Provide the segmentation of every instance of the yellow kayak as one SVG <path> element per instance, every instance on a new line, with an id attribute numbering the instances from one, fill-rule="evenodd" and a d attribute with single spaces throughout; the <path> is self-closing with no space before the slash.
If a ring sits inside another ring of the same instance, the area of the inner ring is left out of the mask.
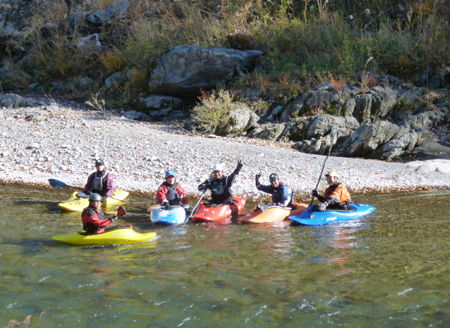
<path id="1" fill-rule="evenodd" d="M 66 201 L 58 204 L 62 211 L 76 211 L 80 212 L 89 205 L 88 196 L 84 197 L 80 197 L 77 195 L 85 195 L 84 193 L 77 191 L 72 194 Z M 116 190 L 112 196 L 113 197 L 118 199 L 118 200 L 108 197 L 106 201 L 102 205 L 103 207 L 107 207 L 111 205 L 115 205 L 124 204 L 119 200 L 123 200 L 130 194 L 126 191 L 122 190 Z"/>
<path id="2" fill-rule="evenodd" d="M 117 229 L 113 229 L 100 234 L 88 235 L 83 235 L 82 232 L 77 232 L 72 234 L 62 235 L 58 235 L 52 236 L 52 239 L 63 242 L 76 245 L 98 245 L 121 244 L 131 244 L 144 242 L 150 240 L 156 236 L 156 232 L 143 233 L 139 233 L 135 231 L 130 227 L 122 227 Z"/>

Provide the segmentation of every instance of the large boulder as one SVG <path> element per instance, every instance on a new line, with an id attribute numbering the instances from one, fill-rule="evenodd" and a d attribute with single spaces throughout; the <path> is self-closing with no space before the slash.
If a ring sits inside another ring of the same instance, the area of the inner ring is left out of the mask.
<path id="1" fill-rule="evenodd" d="M 306 153 L 317 154 L 323 154 L 328 151 L 330 146 L 336 145 L 338 139 L 344 137 L 348 135 L 347 129 L 334 127 L 330 131 L 327 135 L 322 138 L 318 139 L 314 139 L 302 141 L 295 143 L 293 147 L 298 150 Z"/>
<path id="2" fill-rule="evenodd" d="M 374 92 L 373 99 L 373 105 L 371 111 L 371 115 L 377 118 L 381 118 L 382 119 L 386 117 L 394 107 L 396 105 L 398 97 L 398 92 L 394 90 L 388 88 L 384 88 L 379 86 L 375 86 L 370 90 Z"/>
<path id="3" fill-rule="evenodd" d="M 401 138 L 390 141 L 381 147 L 379 153 L 376 157 L 382 159 L 387 160 L 395 158 L 401 156 L 406 153 L 410 153 L 414 148 L 420 139 L 422 134 L 412 130 L 407 134 L 402 136 Z"/>
<path id="4" fill-rule="evenodd" d="M 416 115 L 411 115 L 404 118 L 399 124 L 415 130 L 419 129 L 435 127 L 444 123 L 448 120 L 449 116 L 449 110 L 444 108 L 438 110 L 427 111 Z"/>
<path id="5" fill-rule="evenodd" d="M 222 48 L 214 48 L 194 46 L 177 46 L 172 48 L 159 59 L 157 64 L 151 75 L 149 82 L 149 89 L 151 93 L 167 95 L 178 95 L 182 94 L 199 95 L 201 89 L 210 89 L 216 86 L 217 84 L 226 82 L 243 70 L 250 71 L 255 67 L 257 61 L 264 53 L 258 50 L 244 51 Z"/>
<path id="6" fill-rule="evenodd" d="M 421 173 L 439 172 L 445 174 L 450 174 L 450 160 L 440 159 L 434 159 L 436 160 L 418 161 L 410 162 L 406 164 L 407 167 Z"/>
<path id="7" fill-rule="evenodd" d="M 351 136 L 347 138 L 338 151 L 339 155 L 350 156 L 365 156 L 377 149 L 381 145 L 383 145 L 391 140 L 397 134 L 400 129 L 400 127 L 392 123 L 384 121 L 378 121 L 372 124 L 362 124 Z"/>
<path id="8" fill-rule="evenodd" d="M 0 94 L 0 107 L 12 108 L 27 107 L 32 107 L 33 103 L 30 99 L 22 97 L 18 95 L 14 94 L 6 94 L 4 95 Z"/>
<path id="9" fill-rule="evenodd" d="M 247 127 L 251 124 L 250 121 L 252 117 L 252 112 L 247 106 L 243 106 L 230 110 L 228 124 L 224 127 L 220 128 L 215 132 L 219 135 L 230 135 L 232 136 L 237 135 L 245 131 Z"/>
<path id="10" fill-rule="evenodd" d="M 250 137 L 263 139 L 271 141 L 276 141 L 282 134 L 284 130 L 285 126 L 285 124 L 280 124 L 268 123 L 256 128 L 252 131 L 249 134 Z"/>
<path id="11" fill-rule="evenodd" d="M 353 130 L 359 127 L 359 124 L 355 118 L 349 117 L 346 118 L 333 116 L 325 114 L 318 116 L 313 120 L 308 129 L 306 135 L 307 138 L 318 137 L 323 136 L 329 132 L 333 128 L 344 128 Z"/>

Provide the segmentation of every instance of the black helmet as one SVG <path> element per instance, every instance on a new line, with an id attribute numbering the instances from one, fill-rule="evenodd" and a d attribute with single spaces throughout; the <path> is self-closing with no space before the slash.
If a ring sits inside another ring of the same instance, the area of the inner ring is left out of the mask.
<path id="1" fill-rule="evenodd" d="M 89 201 L 101 201 L 102 199 L 102 197 L 98 194 L 96 193 L 92 193 L 89 197 Z"/>
<path id="2" fill-rule="evenodd" d="M 105 165 L 104 161 L 100 159 L 98 159 L 97 161 L 96 159 L 95 166 L 104 165 Z"/>
<path id="3" fill-rule="evenodd" d="M 278 174 L 274 173 L 272 173 L 271 175 L 270 173 L 269 180 L 271 181 L 275 180 L 279 180 L 279 178 Z"/>

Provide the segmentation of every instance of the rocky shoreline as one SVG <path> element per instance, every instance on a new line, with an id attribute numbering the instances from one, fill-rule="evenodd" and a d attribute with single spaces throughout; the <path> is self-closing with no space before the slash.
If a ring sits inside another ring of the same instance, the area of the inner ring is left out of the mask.
<path id="1" fill-rule="evenodd" d="M 105 159 L 109 170 L 114 174 L 116 188 L 131 191 L 154 192 L 162 181 L 166 170 L 175 169 L 179 180 L 189 194 L 198 194 L 197 185 L 207 177 L 215 163 L 225 163 L 228 173 L 233 170 L 239 158 L 243 161 L 244 167 L 234 188 L 235 194 L 258 198 L 261 194 L 254 186 L 254 175 L 260 172 L 264 175 L 261 183 L 268 183 L 267 176 L 273 172 L 278 172 L 282 180 L 293 188 L 297 194 L 306 196 L 315 186 L 326 156 L 301 153 L 277 143 L 256 139 L 219 137 L 215 136 L 206 137 L 189 133 L 176 126 L 134 121 L 111 112 L 92 111 L 81 105 L 38 99 L 34 99 L 32 107 L 9 108 L 3 107 L 0 111 L 0 180 L 10 182 L 47 184 L 49 178 L 55 178 L 75 186 L 83 186 L 89 173 L 93 172 L 95 158 Z M 330 156 L 327 162 L 325 170 L 335 169 L 339 172 L 341 181 L 354 192 L 369 190 L 379 191 L 441 187 L 450 187 L 450 164 L 444 161 L 434 165 L 420 165 L 416 162 L 412 165 L 374 160 Z M 325 182 L 321 181 L 320 188 L 325 187 Z"/>

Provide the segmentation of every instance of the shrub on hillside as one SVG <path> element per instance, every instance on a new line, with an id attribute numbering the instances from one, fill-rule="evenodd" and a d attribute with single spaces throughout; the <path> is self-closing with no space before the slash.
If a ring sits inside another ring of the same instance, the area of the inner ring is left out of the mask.
<path id="1" fill-rule="evenodd" d="M 214 133 L 219 129 L 223 127 L 228 123 L 230 110 L 234 109 L 236 105 L 233 101 L 233 96 L 227 91 L 219 90 L 217 94 L 214 90 L 212 94 L 202 91 L 201 104 L 196 106 L 193 108 L 192 119 L 193 124 L 200 130 L 207 133 Z"/>

